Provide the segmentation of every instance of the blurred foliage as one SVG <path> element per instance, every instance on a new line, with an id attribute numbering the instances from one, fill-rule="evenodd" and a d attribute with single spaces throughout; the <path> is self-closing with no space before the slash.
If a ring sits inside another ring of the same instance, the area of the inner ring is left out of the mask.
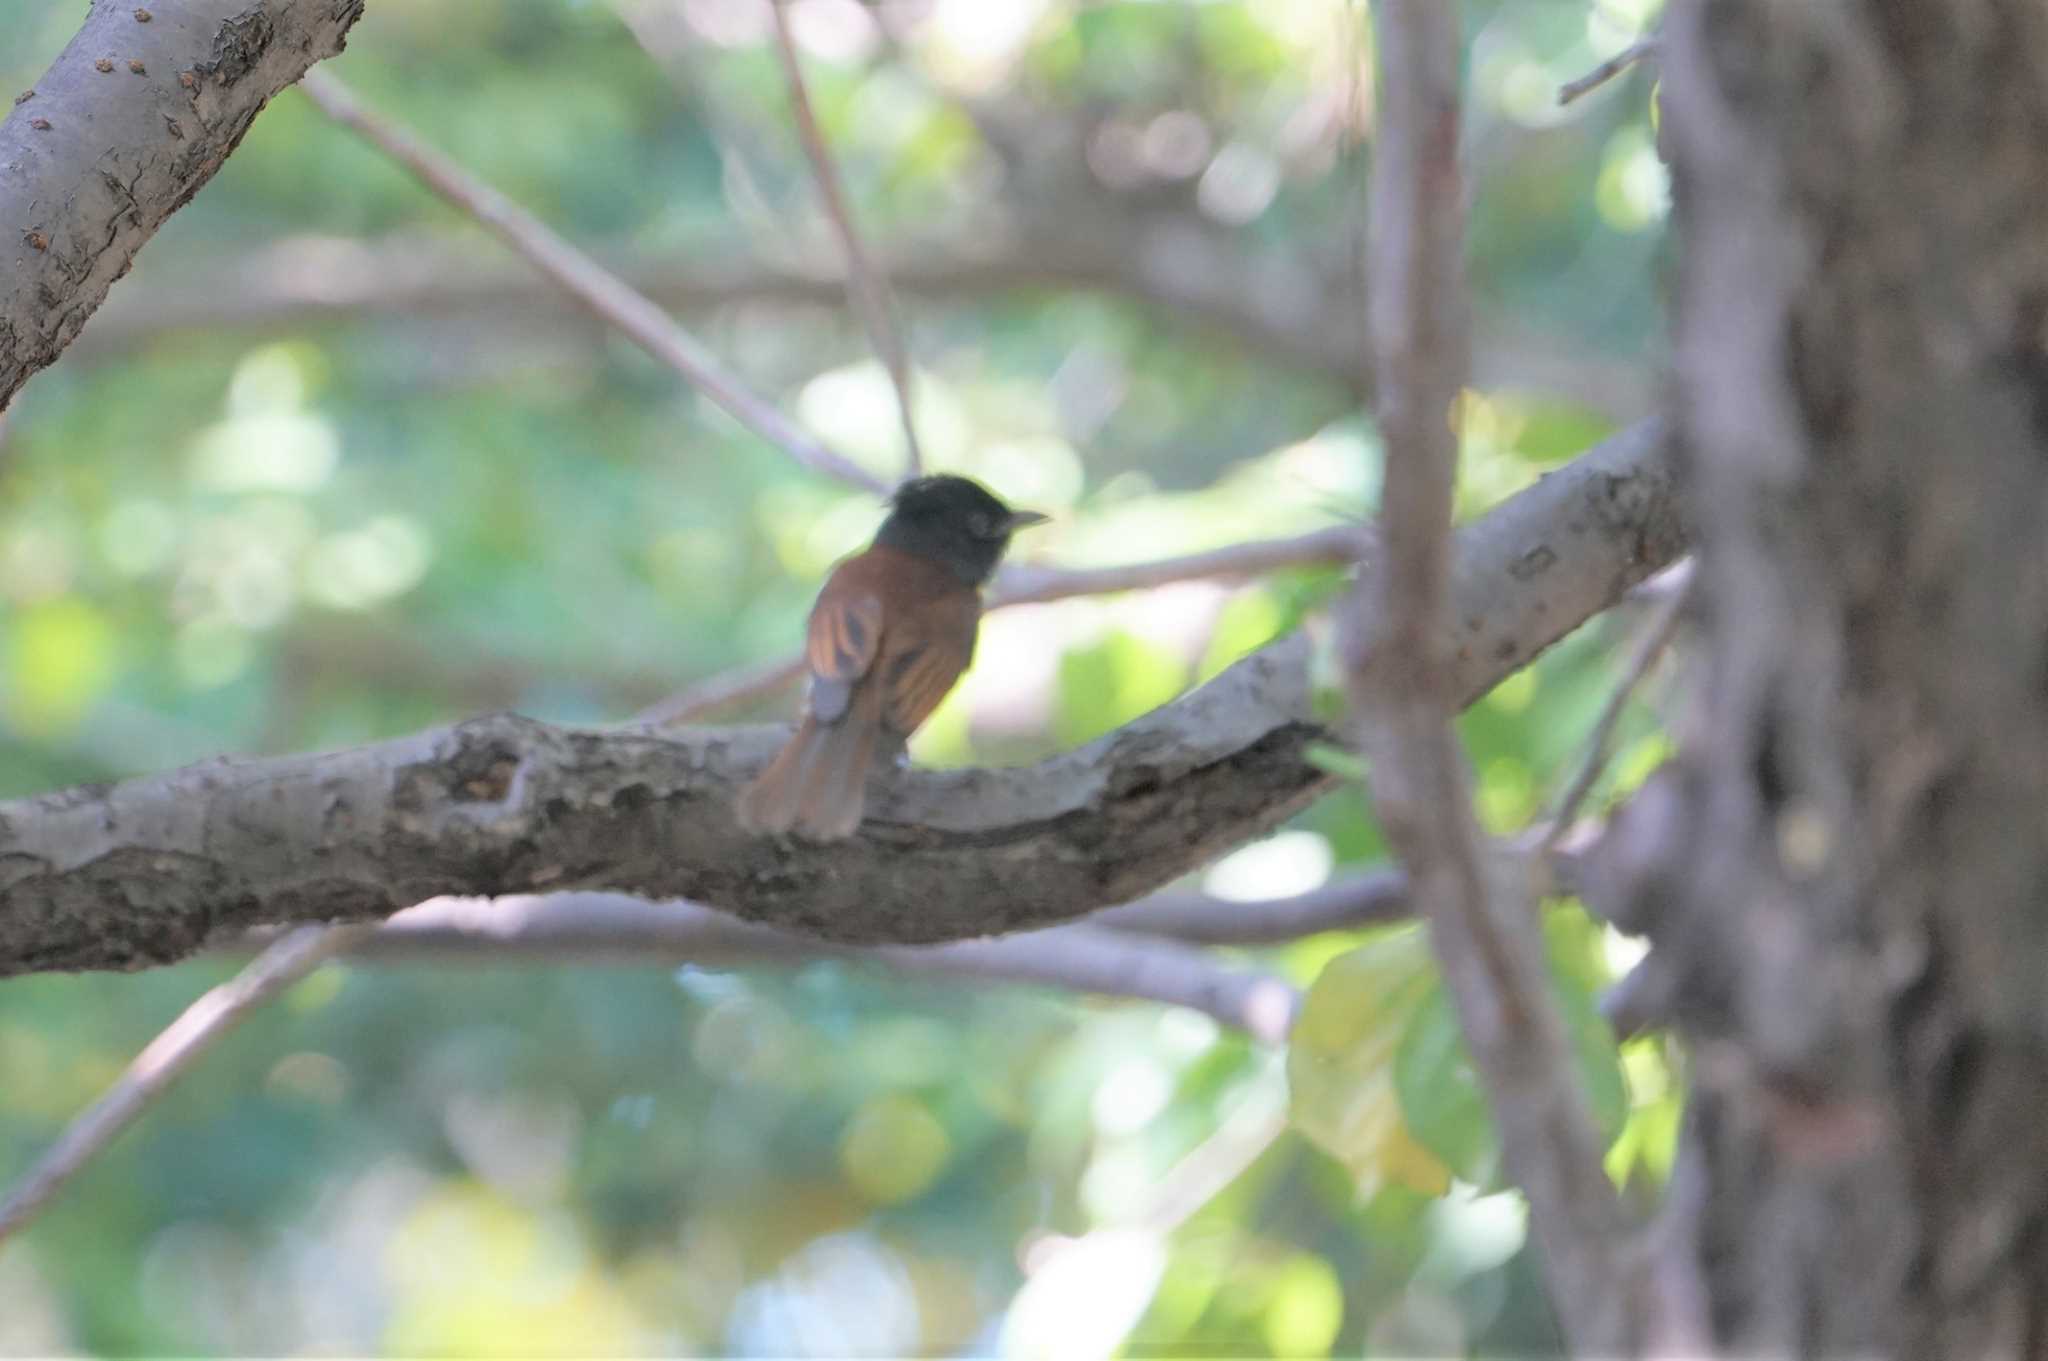
<path id="1" fill-rule="evenodd" d="M 805 1355 L 1541 1353 L 1558 1345 L 1521 1223 L 1420 933 L 1408 928 L 1301 941 L 1259 957 L 1313 991 L 1287 1066 L 1297 1127 L 1170 1234 L 1147 1226 L 1161 1177 L 1237 1111 L 1279 1100 L 1276 1059 L 1200 1016 L 997 988 L 906 982 L 827 962 L 790 972 L 680 968 L 328 966 L 227 1042 L 0 1259 L 0 1352 Z M 482 233 L 288 92 L 114 292 L 150 324 L 93 326 L 0 422 L 0 795 L 123 776 L 210 756 L 349 744 L 500 706 L 563 721 L 611 721 L 697 676 L 789 651 L 819 573 L 873 529 L 876 507 L 747 438 L 636 350 L 538 288 L 484 319 L 434 298 L 201 328 L 147 306 L 192 277 L 229 280 L 254 308 L 286 259 L 301 290 L 348 297 L 381 258 L 499 257 Z M 1077 165 L 1086 192 L 1209 222 L 1255 250 L 1341 263 L 1356 246 L 1370 133 L 1361 6 L 1334 0 L 1098 4 L 1072 0 L 795 1 L 818 109 L 872 240 L 993 240 L 1010 170 L 980 116 L 1001 109 Z M 1375 500 L 1377 441 L 1342 383 L 1127 296 L 1014 285 L 902 300 L 921 374 L 920 430 L 933 459 L 1059 515 L 1020 554 L 1075 567 L 1167 555 L 1364 516 Z M 364 95 L 604 258 L 718 260 L 741 250 L 830 260 L 759 4 L 731 0 L 377 0 L 335 68 Z M 1647 372 L 1665 208 L 1643 74 L 1562 111 L 1553 90 L 1654 23 L 1655 0 L 1470 0 L 1472 275 L 1478 312 L 1535 351 Z M 976 669 L 916 743 L 928 764 L 1023 760 L 1111 729 L 1301 621 L 1342 588 L 1335 572 L 1014 609 L 988 621 Z M 146 1040 L 235 961 L 217 958 L 135 976 L 35 977 L 0 983 L 0 1176 L 14 1177 Z M 841 306 L 739 298 L 686 318 L 757 385 L 827 438 L 881 471 L 899 456 L 888 385 Z M 1518 830 L 1544 805 L 1612 680 L 1612 625 L 1571 638 L 1463 717 L 1489 828 Z M 1661 1042 L 1614 1047 L 1589 1007 L 1629 948 L 1568 903 L 1549 910 L 1552 964 L 1623 1184 L 1668 1172 L 1680 1088 Z M 1475 514 L 1602 436 L 1621 414 L 1539 389 L 1470 393 L 1460 510 Z M 1384 859 L 1361 795 L 1346 790 L 1199 877 L 1213 892 L 1246 899 L 1300 891 Z M 76 0 L 18 0 L 0 9 L 0 70 L 25 89 L 74 31 Z M 1639 780 L 1663 749 L 1653 714 L 1635 709 L 1609 786 Z"/>

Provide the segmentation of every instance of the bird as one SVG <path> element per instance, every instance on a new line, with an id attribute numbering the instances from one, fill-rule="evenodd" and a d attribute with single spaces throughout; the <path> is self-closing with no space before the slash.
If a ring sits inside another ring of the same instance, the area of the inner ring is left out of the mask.
<path id="1" fill-rule="evenodd" d="M 972 661 L 982 607 L 980 589 L 991 577 L 1016 531 L 1050 518 L 1036 511 L 1011 509 L 978 482 L 956 475 L 932 475 L 906 481 L 892 495 L 889 511 L 868 548 L 838 563 L 827 578 L 808 618 L 805 653 L 809 687 L 796 730 L 771 763 L 742 793 L 736 805 L 737 820 L 746 830 L 829 842 L 851 836 L 863 817 L 867 775 L 874 763 L 900 760 L 908 738 L 940 703 Z"/>

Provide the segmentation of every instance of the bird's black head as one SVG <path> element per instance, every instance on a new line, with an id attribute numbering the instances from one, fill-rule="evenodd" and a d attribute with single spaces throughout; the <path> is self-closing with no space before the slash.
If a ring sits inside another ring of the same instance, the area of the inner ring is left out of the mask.
<path id="1" fill-rule="evenodd" d="M 1014 531 L 1049 518 L 1037 512 L 1012 510 L 978 483 L 959 476 L 937 475 L 915 479 L 900 486 L 892 498 L 892 509 L 874 542 L 940 562 L 969 584 L 979 585 L 989 580 Z"/>

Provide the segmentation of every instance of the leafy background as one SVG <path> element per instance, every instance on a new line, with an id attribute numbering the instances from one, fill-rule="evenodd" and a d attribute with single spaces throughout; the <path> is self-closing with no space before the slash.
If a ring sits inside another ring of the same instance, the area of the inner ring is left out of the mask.
<path id="1" fill-rule="evenodd" d="M 899 980 L 840 963 L 767 971 L 648 967 L 328 965 L 224 1045 L 0 1259 L 0 1349 L 13 1353 L 800 1354 L 1532 1353 L 1558 1345 L 1454 1022 L 1413 929 L 1313 937 L 1256 957 L 1312 990 L 1289 1053 L 1271 1053 L 1195 1014 L 1007 988 Z M 533 282 L 477 229 L 287 91 L 201 196 L 166 227 L 66 359 L 32 383 L 0 424 L 0 794 L 131 775 L 208 756 L 348 745 L 499 706 L 562 721 L 615 721 L 693 678 L 789 651 L 820 572 L 873 529 L 874 501 L 810 475 L 709 410 L 652 361 Z M 997 110 L 1085 196 L 1225 231 L 1244 258 L 1324 262 L 1341 282 L 1363 218 L 1370 41 L 1360 9 L 1330 0 L 1094 4 L 1060 0 L 798 1 L 812 93 L 872 243 L 966 242 L 1016 208 L 1016 174 L 976 115 Z M 1020 555 L 1075 567 L 1161 556 L 1369 513 L 1377 445 L 1338 362 L 1305 363 L 1186 314 L 1030 273 L 905 301 L 929 455 L 1059 516 Z M 363 94 L 603 258 L 647 274 L 765 258 L 831 265 L 759 5 L 722 0 L 376 0 L 333 69 Z M 1655 0 L 1467 2 L 1473 281 L 1481 338 L 1585 381 L 1476 388 L 1466 401 L 1463 509 L 1481 510 L 1643 409 L 1653 379 L 1665 200 L 1645 75 L 1559 111 L 1553 92 L 1654 22 Z M 1303 572 L 1015 610 L 988 621 L 979 665 L 916 744 L 926 763 L 1026 760 L 1124 722 L 1315 610 L 1339 583 Z M 0 983 L 0 1175 L 15 1176 L 153 1033 L 236 962 L 223 955 L 137 976 L 34 977 Z M 741 295 L 690 310 L 684 320 L 811 428 L 885 474 L 901 456 L 887 382 L 838 301 Z M 1572 638 L 1465 717 L 1486 823 L 1509 833 L 1539 813 L 1613 679 L 1614 624 Z M 1590 1004 L 1631 949 L 1566 901 L 1546 916 L 1554 970 L 1624 1185 L 1664 1176 L 1676 1128 L 1676 1083 L 1659 1041 L 1615 1049 Z M 1211 891 L 1250 899 L 1301 891 L 1384 859 L 1360 797 L 1339 795 L 1199 877 Z M 1159 1222 L 1161 1177 L 1219 1130 L 1286 1110 L 1289 1129 L 1184 1223 Z M 19 0 L 0 9 L 0 73 L 24 89 L 71 36 L 77 4 Z M 1654 712 L 1634 710 L 1609 786 L 1638 780 L 1662 748 Z M 326 311 L 275 305 L 282 292 L 343 300 Z M 481 302 L 443 284 L 502 279 Z"/>

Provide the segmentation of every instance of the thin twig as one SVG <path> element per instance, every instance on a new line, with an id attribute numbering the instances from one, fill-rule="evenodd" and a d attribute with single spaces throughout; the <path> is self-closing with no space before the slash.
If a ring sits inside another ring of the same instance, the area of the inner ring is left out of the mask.
<path id="1" fill-rule="evenodd" d="M 1132 1217 L 1136 1225 L 1162 1235 L 1179 1228 L 1247 1171 L 1289 1129 L 1285 1078 L 1273 1067 L 1252 1082 L 1243 1100 L 1209 1136 L 1183 1156 L 1155 1183 L 1143 1206 Z"/>
<path id="2" fill-rule="evenodd" d="M 1612 737 L 1628 701 L 1675 636 L 1693 577 L 1683 565 L 1673 571 L 1684 574 L 1681 581 L 1658 598 L 1653 615 L 1641 631 L 1626 664 L 1589 731 L 1580 765 L 1557 801 L 1539 845 L 1539 855 L 1547 857 L 1563 839 L 1607 765 Z"/>
<path id="3" fill-rule="evenodd" d="M 743 666 L 710 676 L 640 711 L 629 722 L 634 725 L 664 727 L 689 722 L 776 690 L 796 679 L 803 672 L 803 658 L 799 655 L 766 663 Z"/>
<path id="4" fill-rule="evenodd" d="M 1151 588 L 1191 579 L 1242 579 L 1300 566 L 1349 564 L 1366 555 L 1372 538 L 1362 525 L 1337 525 L 1290 537 L 1243 542 L 1201 552 L 1150 561 L 1090 569 L 1056 569 L 1025 566 L 1012 567 L 999 575 L 989 603 L 991 609 L 1082 596 Z"/>
<path id="5" fill-rule="evenodd" d="M 1349 563 L 1362 557 L 1371 538 L 1362 526 L 1340 525 L 1280 539 L 1253 541 L 1171 558 L 1094 569 L 1010 568 L 999 577 L 986 608 L 991 611 L 1028 603 L 1042 603 L 1074 597 L 1146 589 L 1191 579 L 1241 579 L 1297 566 Z M 667 726 L 683 723 L 769 692 L 801 675 L 802 658 L 790 657 L 768 663 L 749 665 L 706 678 L 642 710 L 629 721 L 636 725 Z"/>
<path id="6" fill-rule="evenodd" d="M 856 228 L 829 150 L 811 104 L 787 10 L 787 0 L 772 0 L 771 6 L 780 57 L 789 88 L 792 109 L 798 132 L 818 185 L 819 194 L 845 256 L 848 293 L 874 347 L 883 360 L 895 390 L 906 445 L 907 477 L 919 477 L 925 465 L 915 429 L 911 370 L 885 275 L 871 260 Z"/>
<path id="7" fill-rule="evenodd" d="M 314 70 L 299 85 L 326 115 L 356 132 L 412 172 L 426 186 L 470 216 L 605 321 L 619 329 L 744 426 L 814 470 L 869 490 L 886 491 L 885 483 L 811 435 L 750 389 L 710 351 L 651 301 L 544 225 L 540 220 L 407 131 L 363 108 L 346 86 L 327 73 Z"/>
<path id="8" fill-rule="evenodd" d="M 1359 929 L 1413 919 L 1416 908 L 1407 875 L 1398 867 L 1387 867 L 1349 876 L 1295 895 L 1252 901 L 1233 900 L 1194 892 L 1167 890 L 1124 905 L 1105 908 L 1087 918 L 1093 924 L 1126 932 L 1167 937 L 1190 943 L 1239 946 L 1282 944 L 1325 932 Z M 1577 867 L 1605 829 L 1590 823 L 1577 829 L 1571 843 L 1543 849 L 1538 827 L 1486 848 L 1497 858 L 1523 863 L 1540 854 L 1548 882 L 1569 886 L 1577 883 Z"/>
<path id="9" fill-rule="evenodd" d="M 376 929 L 372 923 L 337 927 L 311 926 L 298 928 L 278 939 L 230 980 L 206 992 L 142 1050 L 105 1094 L 73 1121 L 0 1206 L 0 1242 L 21 1231 L 64 1186 L 162 1096 L 195 1062 L 242 1020 L 337 953 L 355 944 Z"/>
<path id="10" fill-rule="evenodd" d="M 1560 1014 L 1551 995 L 1527 884 L 1489 864 L 1472 806 L 1467 759 L 1451 726 L 1450 527 L 1458 441 L 1449 421 L 1468 372 L 1464 210 L 1459 160 L 1458 9 L 1439 0 L 1382 0 L 1374 9 L 1380 95 L 1373 166 L 1368 291 L 1384 468 L 1382 566 L 1357 591 L 1346 655 L 1376 809 L 1429 923 L 1432 944 L 1498 1125 L 1507 1169 L 1527 1196 L 1555 1310 L 1575 1354 L 1633 1354 L 1640 1284 L 1620 1203 L 1603 1167 L 1604 1145 L 1589 1112 Z"/>
<path id="11" fill-rule="evenodd" d="M 1639 40 L 1578 78 L 1567 83 L 1559 89 L 1557 101 L 1560 106 L 1568 105 L 1617 77 L 1639 63 L 1654 58 L 1657 50 L 1657 40 L 1653 35 Z"/>
<path id="12" fill-rule="evenodd" d="M 1159 1177 L 1135 1205 L 1108 1224 L 1075 1238 L 1050 1236 L 1027 1251 L 1027 1269 L 1035 1274 L 1060 1258 L 1087 1252 L 1089 1243 L 1113 1234 L 1137 1232 L 1162 1241 L 1184 1225 L 1254 1165 L 1288 1130 L 1286 1083 L 1279 1063 L 1271 1063 L 1250 1081 L 1239 1104 L 1207 1136 Z"/>
<path id="13" fill-rule="evenodd" d="M 1090 923 L 1119 931 L 1170 937 L 1181 941 L 1214 945 L 1277 944 L 1328 931 L 1356 929 L 1410 918 L 1414 911 L 1405 873 L 1391 868 L 1348 877 L 1297 895 L 1260 901 L 1236 901 L 1197 893 L 1168 891 L 1092 914 Z"/>

